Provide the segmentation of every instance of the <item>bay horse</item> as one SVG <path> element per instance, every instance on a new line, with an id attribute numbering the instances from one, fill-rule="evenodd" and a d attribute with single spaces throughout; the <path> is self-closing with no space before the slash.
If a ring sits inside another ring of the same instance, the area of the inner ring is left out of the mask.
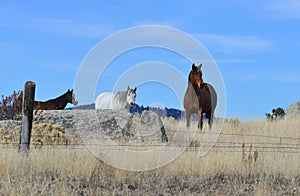
<path id="1" fill-rule="evenodd" d="M 97 96 L 95 103 L 95 108 L 96 110 L 105 109 L 120 110 L 124 109 L 128 109 L 129 111 L 130 107 L 131 107 L 135 105 L 136 92 L 137 88 L 132 89 L 128 86 L 127 90 L 118 92 L 115 94 L 111 92 L 104 92 Z"/>
<path id="2" fill-rule="evenodd" d="M 50 99 L 50 100 L 44 102 L 40 101 L 34 101 L 34 110 L 62 110 L 66 107 L 67 103 L 70 103 L 76 106 L 78 103 L 78 102 L 75 98 L 75 94 L 73 93 L 73 89 L 71 90 L 68 89 L 68 91 L 62 95 L 54 99 Z"/>
<path id="3" fill-rule="evenodd" d="M 188 86 L 184 98 L 184 104 L 186 119 L 186 126 L 189 127 L 190 125 L 190 115 L 194 113 L 197 115 L 198 123 L 198 127 L 201 131 L 203 127 L 202 117 L 205 113 L 205 115 L 208 120 L 209 128 L 211 129 L 213 121 L 214 116 L 214 112 L 217 104 L 217 95 L 215 90 L 212 85 L 203 82 L 202 75 L 202 64 L 196 66 L 193 62 L 192 69 L 189 74 L 188 81 Z"/>

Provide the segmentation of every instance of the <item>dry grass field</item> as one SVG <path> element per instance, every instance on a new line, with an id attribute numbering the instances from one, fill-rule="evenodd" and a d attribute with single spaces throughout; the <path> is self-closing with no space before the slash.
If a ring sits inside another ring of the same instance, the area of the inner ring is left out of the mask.
<path id="1" fill-rule="evenodd" d="M 202 158 L 198 156 L 199 145 L 195 142 L 179 157 L 167 165 L 149 171 L 135 172 L 120 170 L 105 164 L 99 160 L 83 145 L 63 145 L 57 144 L 36 147 L 32 146 L 28 158 L 23 158 L 19 156 L 17 147 L 5 143 L 1 144 L 0 159 L 0 195 L 170 195 L 174 194 L 185 195 L 267 195 L 300 195 L 300 118 L 295 118 L 271 122 L 261 121 L 242 122 L 234 119 L 226 121 L 217 142 L 208 154 Z M 164 121 L 169 140 L 172 140 L 172 131 L 175 127 L 185 130 L 185 122 L 168 119 Z M 196 129 L 195 122 L 191 129 Z M 203 132 L 207 132 L 207 126 Z"/>

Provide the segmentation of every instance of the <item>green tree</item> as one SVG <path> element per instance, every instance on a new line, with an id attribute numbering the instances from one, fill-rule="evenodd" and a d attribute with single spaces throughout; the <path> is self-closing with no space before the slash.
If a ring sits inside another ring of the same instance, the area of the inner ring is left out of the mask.
<path id="1" fill-rule="evenodd" d="M 265 114 L 268 121 L 269 119 L 269 121 L 283 119 L 285 115 L 285 112 L 283 108 L 279 107 L 275 109 L 272 109 L 272 114 L 268 113 Z"/>

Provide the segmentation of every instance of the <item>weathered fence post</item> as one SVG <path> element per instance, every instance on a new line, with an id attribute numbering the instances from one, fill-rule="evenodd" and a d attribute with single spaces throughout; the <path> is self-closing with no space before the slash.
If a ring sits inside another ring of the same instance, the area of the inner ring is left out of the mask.
<path id="1" fill-rule="evenodd" d="M 22 113 L 23 117 L 22 118 L 22 126 L 20 138 L 19 152 L 23 155 L 28 155 L 29 146 L 30 142 L 31 131 L 32 125 L 33 111 L 34 103 L 35 87 L 35 83 L 31 81 L 28 81 L 25 83 L 23 96 Z"/>

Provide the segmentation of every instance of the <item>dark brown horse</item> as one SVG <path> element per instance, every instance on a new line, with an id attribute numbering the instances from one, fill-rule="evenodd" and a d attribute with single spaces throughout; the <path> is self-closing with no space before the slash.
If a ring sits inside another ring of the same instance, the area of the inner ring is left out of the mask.
<path id="1" fill-rule="evenodd" d="M 50 99 L 50 100 L 44 102 L 40 101 L 34 101 L 34 110 L 62 110 L 66 107 L 67 103 L 72 103 L 73 105 L 77 105 L 78 103 L 79 102 L 75 99 L 75 95 L 73 92 L 73 88 L 72 90 L 68 90 L 67 92 L 60 96 L 54 99 Z"/>
<path id="2" fill-rule="evenodd" d="M 205 113 L 206 118 L 208 119 L 209 127 L 210 129 L 212 126 L 214 116 L 214 112 L 216 107 L 217 101 L 217 95 L 215 89 L 210 84 L 206 83 L 203 82 L 201 69 L 202 65 L 196 66 L 193 63 L 192 68 L 192 69 L 189 74 L 188 83 L 188 87 L 184 97 L 184 106 L 186 115 L 187 127 L 191 126 L 190 125 L 190 115 L 194 113 L 197 115 L 198 122 L 198 126 L 202 131 L 203 125 L 202 117 Z"/>

